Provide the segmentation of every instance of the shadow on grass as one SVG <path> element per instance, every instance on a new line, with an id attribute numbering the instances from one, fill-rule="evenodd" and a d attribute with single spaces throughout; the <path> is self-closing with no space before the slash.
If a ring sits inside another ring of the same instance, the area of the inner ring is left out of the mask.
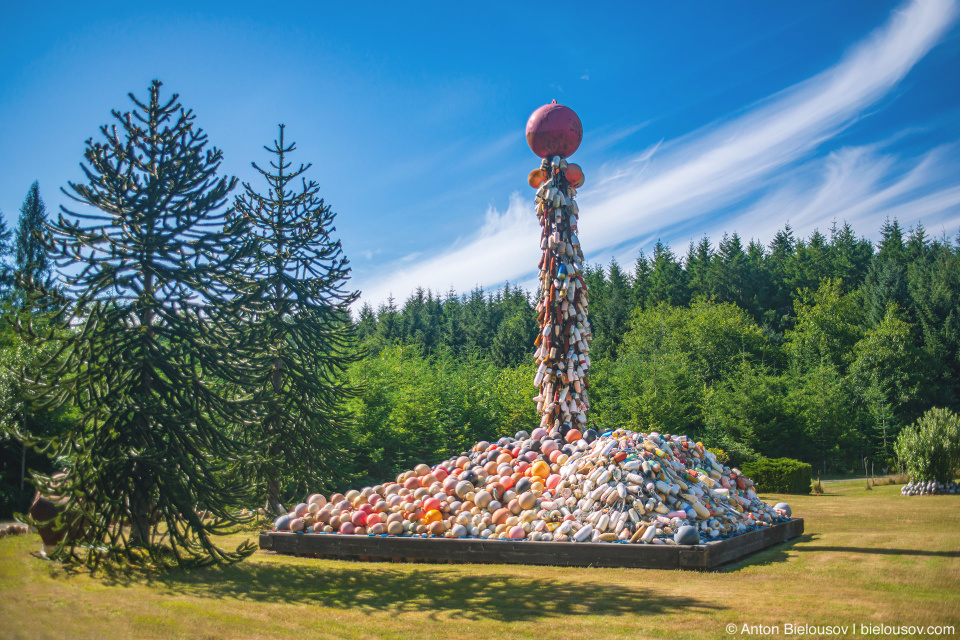
<path id="1" fill-rule="evenodd" d="M 725 564 L 717 569 L 720 573 L 738 571 L 747 567 L 764 566 L 788 561 L 790 551 L 794 550 L 797 544 L 811 542 L 820 536 L 814 533 L 806 533 L 792 539 L 785 541 L 774 546 L 760 551 L 740 560 Z M 801 547 L 796 550 L 802 550 L 806 547 Z"/>
<path id="2" fill-rule="evenodd" d="M 744 559 L 724 565 L 717 570 L 721 572 L 734 572 L 747 567 L 768 565 L 788 561 L 790 551 L 805 552 L 826 552 L 857 553 L 883 555 L 893 555 L 960 558 L 960 551 L 933 551 L 914 549 L 852 547 L 832 546 L 822 546 L 796 545 L 814 541 L 821 536 L 815 534 L 805 534 L 771 548 L 759 552 Z"/>
<path id="3" fill-rule="evenodd" d="M 247 563 L 192 572 L 172 572 L 154 577 L 151 582 L 174 593 L 214 598 L 231 598 L 243 601 L 315 605 L 356 610 L 369 614 L 378 612 L 440 614 L 467 620 L 492 620 L 502 622 L 525 622 L 580 615 L 650 615 L 687 612 L 697 614 L 722 608 L 687 596 L 668 596 L 645 589 L 579 581 L 570 582 L 497 575 L 465 575 L 466 571 L 446 568 L 421 568 L 401 570 L 380 564 L 329 565 L 319 560 L 315 566 L 278 566 Z"/>
<path id="4" fill-rule="evenodd" d="M 923 556 L 956 558 L 960 558 L 960 551 L 933 551 L 913 549 L 879 548 L 845 547 L 835 546 L 808 546 L 797 549 L 798 551 L 805 552 L 837 552 L 891 555 Z"/>

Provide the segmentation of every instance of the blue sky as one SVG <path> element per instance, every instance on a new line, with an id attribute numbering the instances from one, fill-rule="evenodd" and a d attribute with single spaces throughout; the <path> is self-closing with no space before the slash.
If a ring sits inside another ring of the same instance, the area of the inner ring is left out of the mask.
<path id="1" fill-rule="evenodd" d="M 506 280 L 532 286 L 540 239 L 526 176 L 539 162 L 525 144 L 524 125 L 531 111 L 554 98 L 576 110 L 585 126 L 584 142 L 572 159 L 584 167 L 586 183 L 579 193 L 581 241 L 590 262 L 630 264 L 660 238 L 679 252 L 706 233 L 716 242 L 724 230 L 766 242 L 787 222 L 802 236 L 845 220 L 874 240 L 888 215 L 909 227 L 921 221 L 930 233 L 956 237 L 960 224 L 960 48 L 957 3 L 951 0 L 863 1 L 842 2 L 526 3 L 489 3 L 453 9 L 449 3 L 366 4 L 358 10 L 326 3 L 21 3 L 5 9 L 0 31 L 0 207 L 11 227 L 30 183 L 37 179 L 50 212 L 67 202 L 59 187 L 79 179 L 84 141 L 110 120 L 110 109 L 128 110 L 127 91 L 143 96 L 152 78 L 159 78 L 197 114 L 197 122 L 224 153 L 223 171 L 253 181 L 250 161 L 266 161 L 262 146 L 271 142 L 281 121 L 300 150 L 292 159 L 313 163 L 311 174 L 338 215 L 336 230 L 353 265 L 353 284 L 374 305 L 392 294 L 401 302 L 417 285 L 439 291 L 500 287 Z"/>

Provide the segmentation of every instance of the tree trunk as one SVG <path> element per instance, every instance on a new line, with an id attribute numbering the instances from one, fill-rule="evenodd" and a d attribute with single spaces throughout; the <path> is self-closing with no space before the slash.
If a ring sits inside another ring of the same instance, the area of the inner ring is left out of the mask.
<path id="1" fill-rule="evenodd" d="M 138 546 L 150 546 L 152 542 L 151 506 L 151 497 L 153 482 L 151 475 L 138 460 L 133 466 L 132 475 L 133 484 L 131 512 L 131 541 Z M 140 373 L 140 391 L 143 402 L 147 402 L 152 392 L 153 382 L 152 367 L 147 362 Z M 148 308 L 141 315 L 141 326 L 145 328 L 147 339 L 152 338 L 152 328 L 153 310 Z M 146 439 L 151 425 L 148 417 L 140 413 L 135 419 L 142 438 Z M 148 272 L 145 278 L 144 292 L 149 294 L 149 299 L 153 299 L 153 274 Z"/>
<path id="2" fill-rule="evenodd" d="M 21 495 L 23 494 L 25 481 L 25 473 L 26 457 L 27 447 L 25 443 L 22 443 L 21 469 L 20 486 L 20 491 Z"/>
<path id="3" fill-rule="evenodd" d="M 131 541 L 138 546 L 148 546 L 152 545 L 150 488 L 153 484 L 149 475 L 139 462 L 134 465 L 133 475 L 134 487 L 132 498 L 133 498 L 131 521 Z"/>
<path id="4" fill-rule="evenodd" d="M 267 482 L 267 496 L 265 506 L 265 510 L 268 515 L 279 515 L 287 512 L 280 502 L 280 485 L 279 480 L 275 477 L 270 477 Z"/>

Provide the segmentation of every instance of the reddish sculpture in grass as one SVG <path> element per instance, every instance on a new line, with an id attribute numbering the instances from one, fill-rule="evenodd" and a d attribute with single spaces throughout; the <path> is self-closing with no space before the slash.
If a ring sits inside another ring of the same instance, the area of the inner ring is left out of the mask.
<path id="1" fill-rule="evenodd" d="M 540 158 L 559 155 L 566 158 L 572 155 L 578 148 L 581 142 L 583 133 L 581 121 L 573 110 L 563 105 L 558 104 L 555 100 L 551 103 L 543 106 L 532 113 L 526 125 L 526 139 L 533 152 Z"/>

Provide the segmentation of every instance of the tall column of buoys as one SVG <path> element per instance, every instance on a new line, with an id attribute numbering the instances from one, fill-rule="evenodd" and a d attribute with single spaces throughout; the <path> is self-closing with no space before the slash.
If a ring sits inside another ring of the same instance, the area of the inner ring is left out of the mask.
<path id="1" fill-rule="evenodd" d="M 582 139 L 582 125 L 577 115 L 570 109 L 553 101 L 533 112 L 526 125 L 526 139 L 533 152 L 544 160 L 528 177 L 529 184 L 537 189 L 536 210 L 541 227 L 541 257 L 539 265 L 539 289 L 537 309 L 540 332 L 535 342 L 538 369 L 534 381 L 540 392 L 535 398 L 541 418 L 540 426 L 550 433 L 556 431 L 569 442 L 579 440 L 587 422 L 588 400 L 589 346 L 592 334 L 588 318 L 588 290 L 582 274 L 583 255 L 577 235 L 578 209 L 575 199 L 576 191 L 585 181 L 581 167 L 566 161 L 578 148 Z"/>

